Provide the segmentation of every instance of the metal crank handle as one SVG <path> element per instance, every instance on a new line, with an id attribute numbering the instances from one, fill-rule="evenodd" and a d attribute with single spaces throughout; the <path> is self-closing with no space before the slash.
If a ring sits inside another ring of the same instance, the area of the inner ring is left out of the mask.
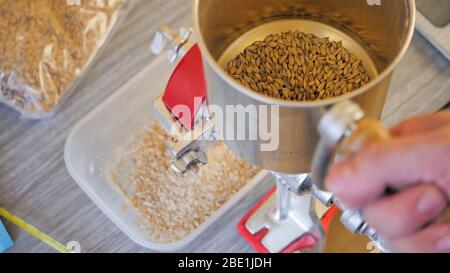
<path id="1" fill-rule="evenodd" d="M 363 116 L 365 115 L 361 108 L 356 104 L 350 101 L 344 101 L 332 107 L 320 120 L 318 129 L 320 136 L 320 140 L 313 157 L 312 174 L 314 184 L 321 190 L 325 190 L 325 179 L 332 163 L 352 156 L 361 150 L 364 146 L 373 141 L 385 141 L 391 138 L 389 131 L 377 120 Z"/>
<path id="2" fill-rule="evenodd" d="M 345 101 L 332 107 L 323 117 L 319 123 L 319 132 L 321 137 L 313 159 L 312 172 L 312 177 L 314 185 L 321 190 L 325 189 L 324 182 L 330 166 L 334 161 L 338 161 L 352 156 L 362 149 L 364 146 L 373 141 L 386 141 L 390 139 L 390 133 L 379 121 L 366 117 L 364 113 L 358 105 L 350 101 Z M 375 231 L 367 225 L 360 210 L 355 210 L 347 209 L 338 199 L 334 198 L 333 202 L 343 211 L 341 218 L 341 222 L 350 230 L 355 233 L 364 234 L 377 243 L 380 249 L 386 252 L 389 251 L 384 239 L 378 235 Z M 387 188 L 385 192 L 391 192 Z"/>

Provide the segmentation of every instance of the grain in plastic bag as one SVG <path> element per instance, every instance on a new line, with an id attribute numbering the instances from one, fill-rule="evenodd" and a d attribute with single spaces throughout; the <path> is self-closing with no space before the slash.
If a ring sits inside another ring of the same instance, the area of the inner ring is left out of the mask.
<path id="1" fill-rule="evenodd" d="M 0 0 L 0 101 L 19 111 L 24 117 L 36 119 L 40 119 L 48 116 L 55 112 L 64 99 L 76 86 L 81 80 L 99 52 L 119 23 L 125 16 L 131 5 L 129 0 Z"/>

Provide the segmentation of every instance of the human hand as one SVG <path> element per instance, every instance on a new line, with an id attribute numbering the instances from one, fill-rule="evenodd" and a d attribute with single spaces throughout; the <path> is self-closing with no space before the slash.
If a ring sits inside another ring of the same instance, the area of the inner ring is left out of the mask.
<path id="1" fill-rule="evenodd" d="M 362 209 L 365 218 L 369 225 L 388 240 L 389 245 L 393 251 L 402 252 L 450 252 L 450 222 L 442 223 L 435 223 L 436 218 L 447 208 L 450 198 L 450 111 L 446 111 L 435 114 L 412 118 L 391 129 L 392 139 L 388 141 L 370 143 L 354 156 L 332 166 L 326 180 L 327 189 L 335 193 L 340 200 L 348 207 Z M 387 188 L 394 189 L 396 193 L 387 197 L 384 193 Z"/>

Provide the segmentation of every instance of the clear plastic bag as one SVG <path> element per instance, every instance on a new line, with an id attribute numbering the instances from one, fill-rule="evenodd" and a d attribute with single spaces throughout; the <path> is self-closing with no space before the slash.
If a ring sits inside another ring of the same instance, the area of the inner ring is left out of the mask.
<path id="1" fill-rule="evenodd" d="M 0 0 L 0 102 L 7 104 L 20 112 L 24 117 L 38 119 L 51 115 L 80 81 L 107 40 L 130 8 L 132 0 Z"/>

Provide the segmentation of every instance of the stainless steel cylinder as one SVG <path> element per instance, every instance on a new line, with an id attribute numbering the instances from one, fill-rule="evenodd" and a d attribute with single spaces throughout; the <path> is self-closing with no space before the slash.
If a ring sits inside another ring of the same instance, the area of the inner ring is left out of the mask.
<path id="1" fill-rule="evenodd" d="M 204 60 L 208 89 L 209 103 L 220 106 L 225 110 L 226 105 L 279 105 L 279 124 L 269 124 L 269 126 L 279 126 L 279 147 L 272 151 L 261 151 L 261 143 L 265 142 L 258 136 L 258 140 L 226 140 L 227 145 L 236 153 L 248 161 L 269 170 L 285 173 L 302 173 L 310 171 L 313 154 L 319 138 L 316 129 L 318 121 L 328 107 L 339 101 L 350 99 L 358 103 L 368 116 L 379 119 L 382 111 L 390 80 L 393 71 L 408 47 L 414 31 L 415 9 L 414 0 L 384 0 L 378 1 L 364 0 L 196 0 L 194 6 L 195 25 Z M 245 88 L 228 76 L 224 69 L 225 64 L 246 47 L 257 40 L 262 40 L 267 35 L 289 30 L 297 30 L 336 40 L 341 40 L 344 46 L 357 55 L 369 72 L 372 80 L 369 84 L 343 96 L 323 101 L 303 102 L 293 102 L 274 99 Z M 259 126 L 261 121 L 257 118 L 253 118 L 239 129 L 235 123 L 232 129 L 248 131 L 250 124 L 255 123 Z M 225 126 L 224 131 L 231 129 Z"/>

